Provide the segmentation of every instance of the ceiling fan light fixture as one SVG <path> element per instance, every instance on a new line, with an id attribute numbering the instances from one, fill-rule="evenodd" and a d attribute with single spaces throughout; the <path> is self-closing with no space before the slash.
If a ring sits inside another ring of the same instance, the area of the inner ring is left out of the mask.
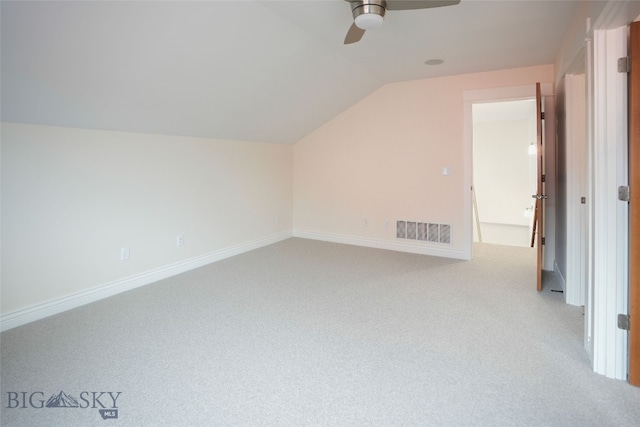
<path id="1" fill-rule="evenodd" d="M 400 11 L 422 9 L 426 9 L 443 6 L 448 6 L 458 4 L 462 0 L 344 0 L 350 4 L 354 21 L 347 32 L 344 42 L 345 45 L 352 44 L 360 41 L 367 30 L 375 28 L 382 24 L 387 10 Z"/>
<path id="2" fill-rule="evenodd" d="M 355 17 L 355 25 L 364 30 L 369 30 L 380 26 L 383 22 L 383 18 L 381 15 L 374 13 L 364 13 Z"/>
<path id="3" fill-rule="evenodd" d="M 367 30 L 375 28 L 381 25 L 386 12 L 386 0 L 362 0 L 360 1 L 355 1 L 351 3 L 352 9 L 352 13 L 354 20 L 354 24 L 359 28 L 363 30 Z"/>

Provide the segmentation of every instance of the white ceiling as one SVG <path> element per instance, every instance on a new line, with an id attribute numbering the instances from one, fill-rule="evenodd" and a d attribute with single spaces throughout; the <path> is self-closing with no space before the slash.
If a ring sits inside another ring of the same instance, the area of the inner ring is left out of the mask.
<path id="1" fill-rule="evenodd" d="M 526 0 L 494 1 L 464 0 L 456 6 L 424 10 L 388 12 L 382 27 L 367 32 L 360 43 L 345 46 L 342 41 L 352 21 L 349 4 L 343 0 L 237 1 L 146 1 L 124 2 L 1 1 L 1 109 L 3 121 L 280 143 L 293 143 L 386 83 L 553 63 L 566 27 L 580 2 L 568 0 Z M 443 65 L 429 66 L 423 62 L 436 58 L 445 60 Z"/>

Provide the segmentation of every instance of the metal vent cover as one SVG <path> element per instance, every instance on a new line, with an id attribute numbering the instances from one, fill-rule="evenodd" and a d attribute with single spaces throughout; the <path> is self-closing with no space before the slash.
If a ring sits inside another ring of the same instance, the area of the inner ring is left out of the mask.
<path id="1" fill-rule="evenodd" d="M 440 224 L 440 230 L 439 241 L 440 243 L 451 244 L 451 225 L 447 224 Z"/>
<path id="2" fill-rule="evenodd" d="M 406 221 L 402 221 L 398 220 L 396 224 L 396 237 L 398 238 L 405 239 L 406 237 L 406 231 L 407 227 L 406 225 Z"/>
<path id="3" fill-rule="evenodd" d="M 417 223 L 415 222 L 408 221 L 407 224 L 407 231 L 406 238 L 411 240 L 415 240 L 417 237 Z"/>
<path id="4" fill-rule="evenodd" d="M 396 220 L 396 238 L 402 239 L 423 241 L 432 243 L 451 244 L 452 238 L 452 226 L 449 224 L 443 224 L 403 220 Z"/>
<path id="5" fill-rule="evenodd" d="M 430 242 L 439 242 L 439 225 L 437 224 L 428 224 L 428 231 L 427 240 Z"/>
<path id="6" fill-rule="evenodd" d="M 427 230 L 428 228 L 426 223 L 418 223 L 418 234 L 417 239 L 423 241 L 427 241 L 428 234 Z"/>

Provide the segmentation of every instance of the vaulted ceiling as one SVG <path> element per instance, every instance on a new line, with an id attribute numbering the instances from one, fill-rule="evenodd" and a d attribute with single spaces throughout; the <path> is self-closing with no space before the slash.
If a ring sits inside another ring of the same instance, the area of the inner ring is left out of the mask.
<path id="1" fill-rule="evenodd" d="M 293 143 L 386 83 L 553 63 L 568 24 L 580 2 L 569 0 L 524 0 L 502 1 L 463 0 L 457 6 L 411 11 L 389 11 L 382 26 L 367 32 L 359 43 L 344 46 L 343 41 L 352 19 L 349 3 L 342 0 L 236 1 L 180 1 L 92 1 L 64 2 L 1 1 L 1 112 L 3 121 L 63 126 L 280 143 Z M 429 59 L 442 59 L 442 65 L 425 65 Z"/>

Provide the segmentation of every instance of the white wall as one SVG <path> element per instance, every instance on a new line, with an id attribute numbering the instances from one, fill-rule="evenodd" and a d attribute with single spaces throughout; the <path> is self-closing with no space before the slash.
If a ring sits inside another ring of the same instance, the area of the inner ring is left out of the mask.
<path id="1" fill-rule="evenodd" d="M 1 310 L 4 320 L 12 313 L 87 292 L 160 269 L 167 275 L 173 272 L 167 266 L 182 265 L 182 269 L 188 268 L 190 259 L 202 263 L 231 248 L 258 246 L 288 236 L 292 227 L 292 146 L 268 144 L 2 123 L 2 299 Z M 130 261 L 120 261 L 120 251 L 123 246 L 130 246 Z M 184 246 L 176 247 L 176 236 L 184 233 Z"/>
<path id="2" fill-rule="evenodd" d="M 386 85 L 298 142 L 294 148 L 294 235 L 463 258 L 467 245 L 463 232 L 466 226 L 465 203 L 470 194 L 464 184 L 465 162 L 463 97 L 464 91 L 507 86 L 533 85 L 537 82 L 553 82 L 553 65 L 405 82 Z M 402 219 L 451 224 L 453 228 L 452 245 L 409 242 L 395 238 L 395 219 Z M 443 176 L 442 170 L 450 167 L 451 175 Z"/>

